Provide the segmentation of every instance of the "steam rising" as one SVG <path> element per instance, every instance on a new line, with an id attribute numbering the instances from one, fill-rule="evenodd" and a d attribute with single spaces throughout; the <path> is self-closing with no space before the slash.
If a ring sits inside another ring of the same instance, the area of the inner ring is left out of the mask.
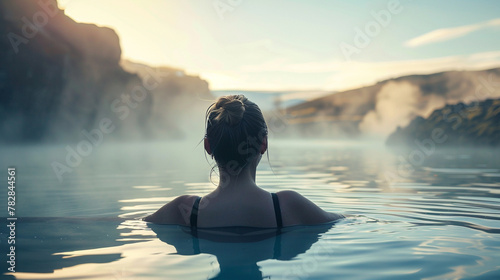
<path id="1" fill-rule="evenodd" d="M 359 126 L 361 131 L 369 135 L 387 135 L 393 131 L 399 126 L 406 126 L 414 117 L 419 116 L 427 117 L 432 111 L 445 105 L 446 101 L 442 96 L 438 96 L 434 94 L 429 94 L 423 95 L 418 86 L 405 81 L 401 82 L 389 81 L 380 90 L 377 95 L 375 109 L 367 113 L 364 117 Z"/>

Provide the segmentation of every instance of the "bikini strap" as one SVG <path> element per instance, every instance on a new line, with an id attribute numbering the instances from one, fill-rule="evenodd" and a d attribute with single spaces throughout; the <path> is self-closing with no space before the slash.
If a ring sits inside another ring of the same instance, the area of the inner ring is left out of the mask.
<path id="1" fill-rule="evenodd" d="M 192 230 L 195 230 L 197 227 L 197 223 L 198 215 L 199 205 L 201 198 L 202 197 L 197 197 L 193 205 L 190 217 L 190 225 Z"/>
<path id="2" fill-rule="evenodd" d="M 281 229 L 283 225 L 282 222 L 282 218 L 280 206 L 278 197 L 276 193 L 271 193 L 273 201 L 274 208 L 276 220 L 277 225 L 278 229 Z"/>

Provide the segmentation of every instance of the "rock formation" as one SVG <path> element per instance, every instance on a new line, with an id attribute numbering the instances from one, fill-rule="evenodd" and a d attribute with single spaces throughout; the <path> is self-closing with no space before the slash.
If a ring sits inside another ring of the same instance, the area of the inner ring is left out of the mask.
<path id="1" fill-rule="evenodd" d="M 427 145 L 447 147 L 450 146 L 468 146 L 487 147 L 498 146 L 500 143 L 500 99 L 489 99 L 481 102 L 473 102 L 468 104 L 460 103 L 453 105 L 447 105 L 442 108 L 436 110 L 427 118 L 418 117 L 411 121 L 409 125 L 403 128 L 400 127 L 388 137 L 386 144 L 389 146 L 415 146 L 427 144 Z"/>
<path id="2" fill-rule="evenodd" d="M 21 1 L 0 0 L 0 142 L 11 142 L 74 141 L 84 137 L 83 133 L 99 129 L 102 120 L 109 120 L 114 130 L 105 137 L 117 139 L 150 139 L 156 137 L 182 137 L 183 126 L 168 113 L 179 109 L 180 100 L 186 104 L 199 104 L 200 95 L 205 99 L 212 99 L 206 82 L 197 77 L 166 74 L 146 77 L 124 70 L 121 64 L 121 52 L 119 38 L 114 30 L 90 24 L 77 23 L 66 15 L 59 9 L 55 0 Z"/>

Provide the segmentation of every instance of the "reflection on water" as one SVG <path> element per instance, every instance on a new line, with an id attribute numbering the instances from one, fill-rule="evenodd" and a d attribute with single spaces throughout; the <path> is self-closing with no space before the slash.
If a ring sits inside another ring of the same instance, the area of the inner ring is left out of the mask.
<path id="1" fill-rule="evenodd" d="M 261 235 L 261 239 L 246 240 L 194 238 L 185 228 L 174 226 L 158 226 L 145 223 L 139 219 L 182 193 L 202 195 L 215 188 L 208 178 L 210 168 L 197 145 L 175 143 L 123 144 L 98 148 L 59 183 L 50 166 L 52 161 L 64 158 L 64 147 L 20 147 L 1 150 L 0 167 L 16 166 L 18 171 L 17 197 L 18 201 L 17 254 L 16 279 L 276 279 L 500 279 L 500 268 L 496 259 L 500 248 L 500 150 L 438 150 L 418 162 L 412 162 L 408 156 L 412 151 L 387 151 L 383 147 L 360 143 L 271 141 L 270 152 L 270 165 L 264 160 L 258 170 L 257 184 L 271 192 L 287 189 L 296 190 L 327 210 L 347 214 L 348 218 L 334 225 L 292 228 L 279 235 Z M 2 252 L 6 250 L 6 229 L 1 229 Z M 0 191 L 0 200 L 5 200 L 6 193 Z M 231 235 L 241 237 L 241 231 Z M 5 253 L 0 261 L 5 262 Z"/>
<path id="2" fill-rule="evenodd" d="M 274 259 L 284 261 L 290 260 L 310 249 L 312 244 L 318 241 L 320 235 L 332 228 L 332 224 L 284 229 L 280 235 L 274 230 L 260 230 L 240 229 L 236 231 L 222 228 L 220 232 L 211 230 L 208 238 L 203 237 L 195 238 L 186 227 L 148 224 L 140 220 L 128 220 L 116 218 L 24 218 L 18 230 L 21 234 L 18 238 L 19 263 L 24 264 L 18 267 L 17 279 L 62 279 L 80 275 L 97 279 L 110 277 L 109 272 L 112 271 L 116 279 L 126 279 L 125 275 L 133 275 L 142 279 L 148 275 L 143 266 L 162 262 L 157 258 L 166 259 L 173 255 L 172 260 L 165 262 L 161 271 L 149 271 L 159 277 L 168 271 L 165 278 L 178 279 L 175 273 L 191 275 L 191 279 L 196 279 L 201 275 L 212 275 L 211 279 L 262 279 L 262 274 L 258 262 Z M 200 254 L 204 256 L 197 259 L 202 264 L 199 270 L 184 271 L 190 260 L 179 256 L 195 257 Z M 230 243 L 223 235 L 231 234 Z M 206 262 L 210 259 L 210 267 Z M 207 258 L 208 254 L 214 257 Z"/>
<path id="3" fill-rule="evenodd" d="M 333 225 L 325 225 L 309 227 L 297 227 L 285 229 L 279 234 L 274 230 L 259 230 L 247 228 L 231 228 L 215 230 L 201 230 L 198 234 L 199 238 L 195 237 L 188 231 L 181 231 L 177 228 L 167 226 L 149 225 L 160 240 L 175 247 L 177 254 L 186 255 L 209 254 L 215 256 L 219 267 L 218 273 L 210 279 L 263 279 L 258 263 L 262 261 L 275 259 L 284 261 L 291 260 L 298 255 L 306 252 L 319 238 L 321 234 L 329 230 Z"/>

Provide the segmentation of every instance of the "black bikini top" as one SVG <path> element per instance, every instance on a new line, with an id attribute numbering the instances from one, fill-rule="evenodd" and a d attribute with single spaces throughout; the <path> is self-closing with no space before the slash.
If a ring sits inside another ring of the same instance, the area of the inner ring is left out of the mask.
<path id="1" fill-rule="evenodd" d="M 277 227 L 279 229 L 281 229 L 283 225 L 282 222 L 282 218 L 280 206 L 278 197 L 276 193 L 271 193 L 273 201 L 275 215 Z M 201 198 L 202 197 L 197 197 L 193 205 L 190 217 L 190 222 L 191 228 L 194 232 L 197 228 L 197 221 L 198 217 L 199 205 Z"/>

